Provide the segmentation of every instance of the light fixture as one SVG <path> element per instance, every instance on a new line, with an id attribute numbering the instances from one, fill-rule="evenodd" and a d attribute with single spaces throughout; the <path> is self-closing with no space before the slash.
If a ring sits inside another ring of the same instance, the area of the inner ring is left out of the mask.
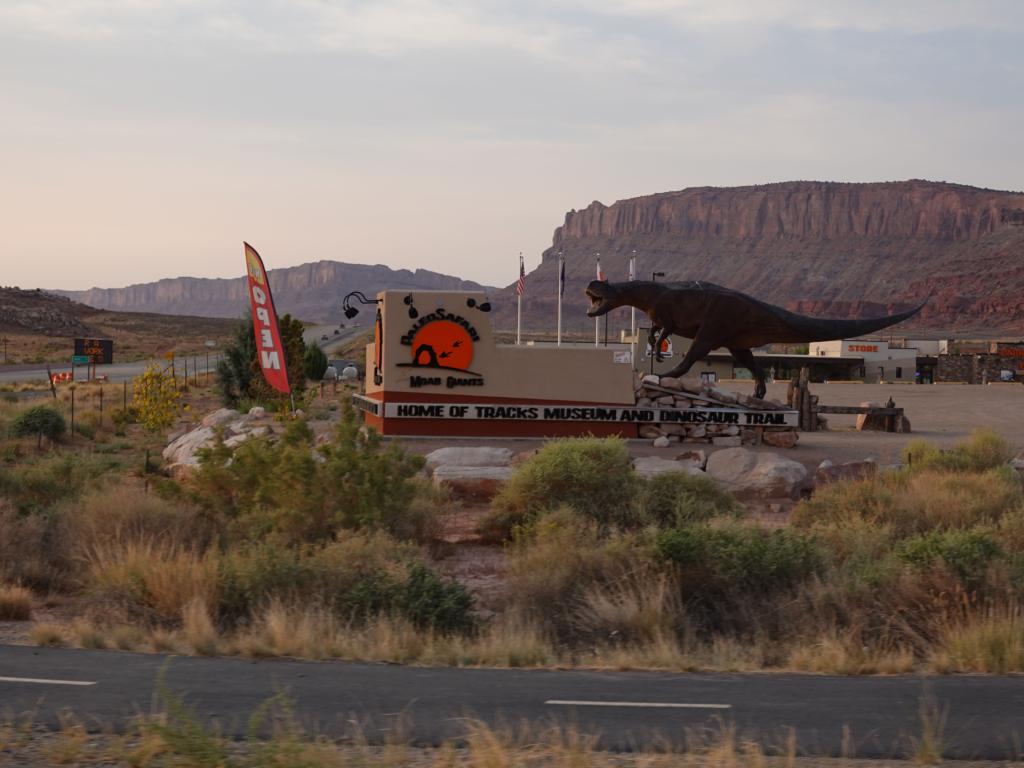
<path id="1" fill-rule="evenodd" d="M 410 319 L 414 319 L 418 317 L 418 311 L 413 304 L 413 299 L 412 294 L 409 294 L 404 297 L 403 301 L 405 305 L 409 306 L 408 315 Z"/>
<path id="2" fill-rule="evenodd" d="M 474 298 L 468 298 L 466 303 L 469 308 L 476 308 L 485 313 L 490 311 L 491 307 L 490 302 L 486 300 L 478 305 Z"/>
<path id="3" fill-rule="evenodd" d="M 375 305 L 379 304 L 380 299 L 368 299 L 361 291 L 352 291 L 343 298 L 342 306 L 345 317 L 350 320 L 359 315 L 359 309 L 351 304 L 352 299 L 360 303 L 367 305 Z"/>

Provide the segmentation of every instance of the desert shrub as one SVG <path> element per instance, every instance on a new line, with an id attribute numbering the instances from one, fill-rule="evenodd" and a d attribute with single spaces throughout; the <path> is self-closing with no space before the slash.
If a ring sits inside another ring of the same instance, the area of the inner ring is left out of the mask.
<path id="1" fill-rule="evenodd" d="M 32 610 L 32 595 L 30 591 L 22 586 L 6 585 L 0 580 L 0 621 L 26 621 L 31 618 Z"/>
<path id="2" fill-rule="evenodd" d="M 423 463 L 422 457 L 410 454 L 395 445 L 385 446 L 377 434 L 360 430 L 352 406 L 347 404 L 331 441 L 314 449 L 312 432 L 303 420 L 291 421 L 281 439 L 273 443 L 260 439 L 250 439 L 233 451 L 220 442 L 200 453 L 200 467 L 190 482 L 191 495 L 195 502 L 244 537 L 254 539 L 270 536 L 290 543 L 328 540 L 340 529 L 402 527 L 420 487 L 414 479 Z"/>
<path id="3" fill-rule="evenodd" d="M 386 613 L 411 622 L 416 626 L 446 632 L 466 631 L 474 625 L 472 598 L 461 585 L 444 579 L 421 562 L 417 547 L 398 542 L 384 533 L 364 534 L 356 533 L 321 547 L 303 548 L 286 548 L 271 544 L 263 544 L 228 553 L 220 559 L 218 613 L 220 620 L 230 625 L 257 615 L 273 602 L 322 608 L 348 622 L 361 623 Z"/>
<path id="4" fill-rule="evenodd" d="M 902 453 L 903 462 L 910 471 L 929 470 L 971 472 L 983 472 L 1005 464 L 1013 457 L 1013 451 L 1008 442 L 991 429 L 981 428 L 975 430 L 969 439 L 956 445 L 948 450 L 942 450 L 922 440 L 913 440 L 906 445 Z"/>
<path id="5" fill-rule="evenodd" d="M 213 532 L 207 519 L 194 508 L 184 503 L 145 493 L 141 489 L 122 485 L 91 489 L 73 503 L 62 505 L 58 511 L 57 522 L 71 558 L 84 561 L 97 547 L 134 542 L 159 542 L 188 549 L 206 549 L 213 541 Z"/>
<path id="6" fill-rule="evenodd" d="M 734 597 L 771 594 L 789 589 L 824 570 L 825 560 L 817 544 L 808 536 L 785 530 L 765 531 L 758 528 L 733 525 L 728 527 L 686 526 L 662 532 L 657 538 L 657 550 L 660 557 L 674 565 L 679 572 L 681 585 L 687 597 L 714 600 L 721 596 Z"/>
<path id="7" fill-rule="evenodd" d="M 76 498 L 87 488 L 102 483 L 108 472 L 120 465 L 116 459 L 107 456 L 66 454 L 59 456 L 45 456 L 13 468 L 0 466 L 0 496 L 7 498 L 20 513 L 45 512 L 59 501 Z"/>
<path id="8" fill-rule="evenodd" d="M 714 517 L 738 514 L 742 509 L 732 496 L 712 480 L 704 475 L 693 475 L 683 472 L 667 472 L 653 477 L 644 482 L 641 495 L 641 503 L 644 517 L 662 527 L 672 527 L 707 520 Z"/>
<path id="9" fill-rule="evenodd" d="M 628 526 L 637 522 L 633 499 L 636 481 L 625 442 L 615 438 L 594 438 L 590 437 L 549 441 L 516 471 L 492 502 L 493 515 L 482 523 L 482 529 L 490 532 L 490 538 L 508 538 L 515 526 L 527 523 L 542 512 L 566 504 L 603 526 Z"/>
<path id="10" fill-rule="evenodd" d="M 37 438 L 37 447 L 41 447 L 43 437 L 52 442 L 56 442 L 65 434 L 67 427 L 64 417 L 57 409 L 49 406 L 34 406 L 18 414 L 11 423 L 10 431 L 12 436 L 19 437 L 33 436 Z"/>
<path id="11" fill-rule="evenodd" d="M 315 343 L 307 346 L 304 356 L 304 372 L 307 379 L 317 382 L 322 380 L 328 366 L 328 359 L 320 347 Z"/>
<path id="12" fill-rule="evenodd" d="M 85 411 L 81 413 L 77 413 L 74 423 L 74 433 L 84 437 L 89 440 L 95 440 L 100 430 L 100 420 L 98 412 L 94 411 Z"/>
<path id="13" fill-rule="evenodd" d="M 161 432 L 167 429 L 173 424 L 178 411 L 178 405 L 181 395 L 171 371 L 163 369 L 156 365 L 149 365 L 144 372 L 132 381 L 132 407 L 138 415 L 139 420 L 148 431 Z"/>
<path id="14" fill-rule="evenodd" d="M 218 560 L 216 554 L 195 551 L 172 544 L 144 540 L 98 544 L 88 555 L 85 578 L 86 593 L 106 616 L 120 614 L 125 620 L 171 624 L 179 622 L 191 603 L 215 604 L 218 590 Z"/>
<path id="15" fill-rule="evenodd" d="M 633 533 L 602 534 L 595 522 L 566 505 L 559 509 L 542 515 L 532 524 L 532 536 L 518 543 L 510 552 L 507 576 L 509 607 L 512 614 L 530 622 L 534 622 L 562 640 L 573 638 L 577 630 L 576 609 L 581 605 L 587 591 L 602 585 L 614 584 L 655 570 L 657 566 L 652 544 L 643 534 Z"/>
<path id="16" fill-rule="evenodd" d="M 1003 552 L 991 532 L 979 530 L 966 531 L 935 531 L 901 541 L 896 548 L 896 555 L 902 560 L 920 568 L 929 567 L 941 560 L 967 585 L 978 585 L 984 578 L 989 564 Z"/>
<path id="17" fill-rule="evenodd" d="M 982 472 L 922 470 L 911 473 L 888 473 L 877 478 L 856 482 L 841 482 L 828 485 L 795 509 L 790 521 L 798 528 L 849 524 L 859 520 L 875 525 L 889 525 L 895 537 L 906 537 L 936 529 L 946 530 L 993 522 L 1022 504 L 1021 479 L 1009 466 L 1002 466 Z"/>
<path id="18" fill-rule="evenodd" d="M 12 505 L 0 498 L 0 582 L 24 584 L 41 591 L 48 591 L 63 584 L 65 561 L 62 556 L 55 557 L 53 541 L 54 529 L 51 518 L 41 514 L 21 514 Z"/>

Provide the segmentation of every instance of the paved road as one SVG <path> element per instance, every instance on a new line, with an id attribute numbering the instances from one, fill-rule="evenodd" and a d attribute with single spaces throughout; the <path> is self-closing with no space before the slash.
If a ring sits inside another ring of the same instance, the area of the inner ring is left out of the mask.
<path id="1" fill-rule="evenodd" d="M 632 749 L 670 740 L 679 744 L 686 730 L 734 722 L 741 736 L 757 738 L 769 746 L 784 744 L 788 728 L 795 728 L 800 749 L 812 755 L 840 754 L 843 726 L 848 726 L 860 758 L 905 755 L 911 737 L 920 734 L 919 705 L 926 687 L 949 715 L 945 735 L 951 757 L 1001 759 L 1012 755 L 1024 729 L 1024 678 L 979 676 L 858 678 L 788 675 L 723 675 L 569 671 L 424 668 L 384 665 L 173 657 L 167 664 L 167 682 L 203 716 L 218 721 L 230 732 L 244 734 L 247 718 L 260 703 L 282 690 L 297 702 L 297 715 L 305 727 L 336 736 L 350 733 L 353 720 L 362 724 L 370 740 L 380 740 L 401 721 L 417 743 L 434 743 L 463 734 L 465 717 L 476 717 L 493 724 L 574 724 L 587 733 L 600 734 L 600 744 L 607 748 Z M 167 657 L 116 652 L 0 646 L 0 703 L 5 710 L 35 711 L 39 721 L 54 724 L 59 710 L 69 708 L 98 727 L 124 724 L 129 717 L 150 710 L 155 680 Z"/>

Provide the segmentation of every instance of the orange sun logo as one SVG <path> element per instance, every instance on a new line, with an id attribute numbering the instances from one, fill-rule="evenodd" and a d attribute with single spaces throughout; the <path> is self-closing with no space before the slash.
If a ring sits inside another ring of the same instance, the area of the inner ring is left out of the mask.
<path id="1" fill-rule="evenodd" d="M 473 343 L 469 332 L 459 324 L 446 320 L 438 320 L 425 325 L 416 332 L 412 339 L 412 366 L 448 368 L 467 372 L 473 358 Z"/>

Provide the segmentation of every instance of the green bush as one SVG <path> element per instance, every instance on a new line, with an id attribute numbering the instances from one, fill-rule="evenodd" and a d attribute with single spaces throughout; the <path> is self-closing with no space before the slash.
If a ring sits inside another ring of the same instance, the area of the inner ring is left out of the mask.
<path id="1" fill-rule="evenodd" d="M 315 343 L 307 346 L 304 356 L 304 369 L 306 378 L 317 382 L 322 380 L 328 366 L 328 360 L 326 356 L 319 346 Z"/>
<path id="2" fill-rule="evenodd" d="M 793 527 L 816 530 L 832 526 L 848 526 L 860 522 L 889 527 L 894 538 L 904 538 L 937 529 L 950 530 L 995 522 L 1008 513 L 1021 507 L 1023 497 L 1020 476 L 1006 464 L 983 472 L 943 470 L 922 470 L 911 472 L 887 473 L 870 480 L 834 483 L 818 490 L 811 499 L 800 503 L 791 516 Z"/>
<path id="3" fill-rule="evenodd" d="M 648 479 L 643 485 L 641 499 L 643 517 L 663 528 L 675 527 L 689 523 L 702 522 L 715 517 L 728 515 L 737 516 L 742 508 L 729 493 L 720 488 L 714 481 L 703 475 L 693 475 L 683 472 L 667 472 Z"/>
<path id="4" fill-rule="evenodd" d="M 5 497 L 20 513 L 49 512 L 57 502 L 67 499 L 74 499 L 88 487 L 101 481 L 104 475 L 119 465 L 117 460 L 109 456 L 68 454 L 60 456 L 48 456 L 14 468 L 0 467 L 0 497 Z"/>
<path id="5" fill-rule="evenodd" d="M 550 441 L 518 469 L 492 502 L 492 515 L 482 523 L 481 529 L 494 538 L 509 538 L 515 526 L 527 523 L 544 511 L 566 504 L 603 526 L 627 527 L 636 523 L 637 517 L 633 500 L 637 483 L 625 442 L 615 438 L 595 438 L 591 437 Z"/>
<path id="6" fill-rule="evenodd" d="M 906 445 L 902 454 L 903 462 L 908 471 L 933 470 L 971 472 L 983 472 L 1006 464 L 1013 457 L 1013 451 L 1008 442 L 991 429 L 979 428 L 974 431 L 969 439 L 956 445 L 948 450 L 942 450 L 933 445 L 921 440 L 913 440 Z"/>
<path id="7" fill-rule="evenodd" d="M 200 453 L 200 467 L 190 481 L 191 495 L 199 505 L 224 522 L 226 528 L 255 541 L 270 536 L 288 543 L 324 541 L 332 538 L 339 529 L 386 529 L 390 526 L 401 527 L 420 487 L 414 479 L 424 460 L 395 445 L 385 446 L 376 432 L 361 432 L 352 406 L 347 403 L 331 441 L 314 449 L 312 432 L 302 419 L 291 422 L 280 440 L 250 439 L 233 451 L 220 442 Z"/>
<path id="8" fill-rule="evenodd" d="M 657 539 L 657 554 L 678 568 L 684 588 L 694 596 L 726 595 L 731 596 L 767 595 L 791 588 L 824 569 L 825 560 L 816 543 L 809 537 L 786 530 L 765 531 L 761 529 L 734 525 L 727 527 L 688 526 L 662 532 Z"/>
<path id="9" fill-rule="evenodd" d="M 989 564 L 1002 554 L 1002 550 L 992 534 L 986 531 L 937 531 L 905 540 L 898 545 L 895 552 L 900 559 L 919 568 L 931 567 L 938 561 L 944 562 L 966 585 L 973 586 L 979 584 L 985 577 Z"/>
<path id="10" fill-rule="evenodd" d="M 11 425 L 11 435 L 17 437 L 35 436 L 37 440 L 37 446 L 41 447 L 42 439 L 46 438 L 52 442 L 56 442 L 65 434 L 67 427 L 64 417 L 59 411 L 49 406 L 35 406 L 22 412 L 16 416 Z"/>
<path id="11" fill-rule="evenodd" d="M 446 632 L 466 631 L 474 625 L 472 596 L 457 582 L 445 580 L 419 560 L 418 550 L 413 546 L 396 542 L 384 533 L 370 535 L 356 534 L 321 547 L 286 548 L 267 543 L 228 553 L 220 561 L 218 577 L 218 615 L 225 624 L 232 625 L 249 618 L 272 600 L 324 606 L 346 620 L 360 623 L 380 614 L 399 616 L 422 628 Z"/>

